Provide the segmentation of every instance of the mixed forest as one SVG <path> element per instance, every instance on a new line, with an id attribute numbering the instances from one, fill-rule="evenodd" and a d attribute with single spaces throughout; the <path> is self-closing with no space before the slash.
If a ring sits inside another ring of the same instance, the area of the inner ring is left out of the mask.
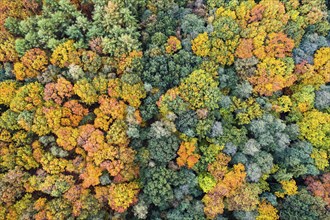
<path id="1" fill-rule="evenodd" d="M 230 220 L 330 220 L 330 2 L 326 0 L 57 0 L 0 0 L 0 220 L 104 220 L 144 219 L 157 220 L 201 220 L 205 219 Z"/>

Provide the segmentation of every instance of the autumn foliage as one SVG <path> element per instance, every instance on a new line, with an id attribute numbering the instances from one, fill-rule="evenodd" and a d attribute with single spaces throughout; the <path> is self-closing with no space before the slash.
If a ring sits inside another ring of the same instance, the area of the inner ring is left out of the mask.
<path id="1" fill-rule="evenodd" d="M 330 215 L 330 31 L 329 0 L 112 0 L 0 0 L 0 220 L 114 219 L 197 220 L 211 219 L 264 220 L 290 219 L 327 220 Z"/>

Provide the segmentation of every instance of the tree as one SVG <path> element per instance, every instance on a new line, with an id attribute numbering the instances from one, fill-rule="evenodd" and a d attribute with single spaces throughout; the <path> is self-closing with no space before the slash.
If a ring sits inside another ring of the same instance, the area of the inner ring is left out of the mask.
<path id="1" fill-rule="evenodd" d="M 281 206 L 280 213 L 280 217 L 283 218 L 301 218 L 301 216 L 304 216 L 304 218 L 309 219 L 320 219 L 325 218 L 328 214 L 328 212 L 325 207 L 325 203 L 323 202 L 321 198 L 311 196 L 306 190 L 302 190 L 297 193 L 299 194 L 289 196 L 286 198 Z"/>
<path id="2" fill-rule="evenodd" d="M 218 82 L 214 80 L 211 74 L 206 72 L 203 70 L 196 70 L 190 74 L 187 78 L 183 79 L 179 87 L 180 96 L 187 102 L 188 102 L 193 110 L 204 108 L 208 108 L 208 109 L 212 110 L 218 107 L 218 101 L 220 101 L 221 95 L 220 91 L 218 88 Z"/>
<path id="3" fill-rule="evenodd" d="M 150 153 L 151 158 L 158 162 L 162 163 L 166 163 L 175 158 L 176 157 L 176 153 L 179 147 L 180 142 L 179 141 L 177 137 L 173 135 L 169 135 L 171 136 L 166 136 L 159 138 L 153 138 L 148 141 L 148 149 Z"/>
<path id="4" fill-rule="evenodd" d="M 85 78 L 80 80 L 74 85 L 73 89 L 74 93 L 78 95 L 81 99 L 84 102 L 89 105 L 90 105 L 97 102 L 98 98 L 98 95 L 96 90 L 92 83 L 91 83 Z"/>
<path id="5" fill-rule="evenodd" d="M 61 67 L 59 68 L 67 67 L 71 64 L 74 64 L 79 65 L 81 62 L 80 57 L 80 53 L 79 53 L 74 45 L 74 41 L 73 40 L 69 40 L 69 41 L 63 43 L 57 46 L 53 52 L 51 57 L 50 62 L 54 65 Z"/>
<path id="6" fill-rule="evenodd" d="M 36 49 L 31 49 L 27 51 L 21 59 L 21 62 L 16 62 L 14 65 L 14 73 L 16 77 L 16 79 L 21 80 L 23 80 L 27 78 L 32 78 L 38 76 L 41 72 L 45 70 L 48 63 L 48 58 L 45 52 L 45 51 L 42 50 L 38 48 L 34 48 Z"/>
<path id="7" fill-rule="evenodd" d="M 205 33 L 200 34 L 193 40 L 192 41 L 192 49 L 194 53 L 198 56 L 204 57 L 209 55 L 211 47 L 211 43 L 209 40 L 209 38 L 207 32 L 203 32 Z"/>
<path id="8" fill-rule="evenodd" d="M 290 86 L 298 79 L 293 73 L 293 66 L 294 68 L 293 60 L 290 58 L 277 59 L 273 58 L 265 58 L 262 62 L 258 63 L 256 72 L 254 76 L 247 79 L 254 87 L 254 91 L 258 92 L 261 95 L 271 96 L 274 92 Z"/>
<path id="9" fill-rule="evenodd" d="M 223 214 L 225 206 L 225 201 L 227 198 L 230 203 L 230 198 L 237 194 L 245 182 L 246 173 L 245 172 L 244 165 L 240 164 L 236 164 L 231 170 L 227 166 L 231 158 L 222 153 L 221 153 L 216 156 L 216 161 L 208 165 L 208 170 L 213 177 L 215 179 L 216 183 L 212 189 L 208 191 L 202 200 L 205 206 L 204 211 L 207 217 L 211 218 L 215 218 L 219 214 Z M 253 201 L 247 202 L 248 205 L 252 205 L 256 200 L 251 200 Z"/>
<path id="10" fill-rule="evenodd" d="M 139 187 L 137 183 L 133 182 L 130 183 L 112 184 L 109 189 L 109 204 L 112 209 L 120 213 L 125 211 L 129 207 L 137 202 L 137 195 L 139 191 Z"/>
<path id="11" fill-rule="evenodd" d="M 96 166 L 91 163 L 87 163 L 86 167 L 84 171 L 80 176 L 80 177 L 83 181 L 82 186 L 84 188 L 89 188 L 90 186 L 94 186 L 99 184 L 100 183 L 99 178 L 101 176 L 102 172 L 101 173 L 102 169 Z"/>
<path id="12" fill-rule="evenodd" d="M 146 197 L 152 203 L 157 206 L 167 206 L 170 201 L 174 199 L 173 185 L 175 184 L 176 174 L 175 172 L 164 167 L 155 167 L 144 171 L 146 172 L 142 174 L 142 178 L 146 181 L 148 178 L 148 181 L 144 183 L 143 191 Z"/>
<path id="13" fill-rule="evenodd" d="M 35 83 L 30 83 L 23 86 L 19 88 L 15 95 L 15 97 L 11 100 L 10 104 L 10 108 L 14 111 L 16 112 L 20 112 L 25 110 L 30 111 L 34 110 L 38 107 L 40 107 L 43 103 L 43 98 L 42 100 L 43 94 L 43 88 L 41 84 L 37 82 L 33 82 Z"/>
<path id="14" fill-rule="evenodd" d="M 15 96 L 19 86 L 17 82 L 9 80 L 5 80 L 7 81 L 0 82 L 0 104 L 3 104 L 9 106 L 11 101 Z"/>
<path id="15" fill-rule="evenodd" d="M 259 220 L 275 220 L 279 219 L 278 212 L 278 211 L 273 205 L 269 203 L 264 200 L 263 200 L 261 204 L 259 205 L 258 210 L 259 215 L 258 215 L 256 219 Z"/>
<path id="16" fill-rule="evenodd" d="M 328 133 L 330 128 L 329 125 L 330 115 L 326 113 L 320 112 L 316 110 L 311 110 L 313 111 L 306 112 L 302 121 L 298 123 L 302 137 L 311 142 L 316 148 L 321 149 L 328 150 L 329 142 L 330 140 L 328 135 L 326 134 Z"/>
<path id="17" fill-rule="evenodd" d="M 44 100 L 46 101 L 53 100 L 55 103 L 60 104 L 62 103 L 65 98 L 70 98 L 73 94 L 73 86 L 69 81 L 62 77 L 60 78 L 58 78 L 56 83 L 50 83 L 46 84 L 44 91 Z"/>
<path id="18" fill-rule="evenodd" d="M 177 153 L 179 157 L 176 159 L 177 163 L 180 167 L 186 165 L 189 169 L 193 167 L 198 161 L 200 157 L 200 155 L 199 155 L 194 152 L 196 148 L 196 140 L 194 139 L 193 141 L 189 142 L 182 142 L 179 149 Z"/>

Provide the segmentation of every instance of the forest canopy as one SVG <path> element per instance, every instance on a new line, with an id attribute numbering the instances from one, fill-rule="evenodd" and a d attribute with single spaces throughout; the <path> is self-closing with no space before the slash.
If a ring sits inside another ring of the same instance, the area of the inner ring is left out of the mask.
<path id="1" fill-rule="evenodd" d="M 39 220 L 102 219 L 200 220 L 204 219 L 231 220 L 330 220 L 330 2 L 325 0 L 43 0 L 0 0 L 0 220 L 33 219 Z"/>

